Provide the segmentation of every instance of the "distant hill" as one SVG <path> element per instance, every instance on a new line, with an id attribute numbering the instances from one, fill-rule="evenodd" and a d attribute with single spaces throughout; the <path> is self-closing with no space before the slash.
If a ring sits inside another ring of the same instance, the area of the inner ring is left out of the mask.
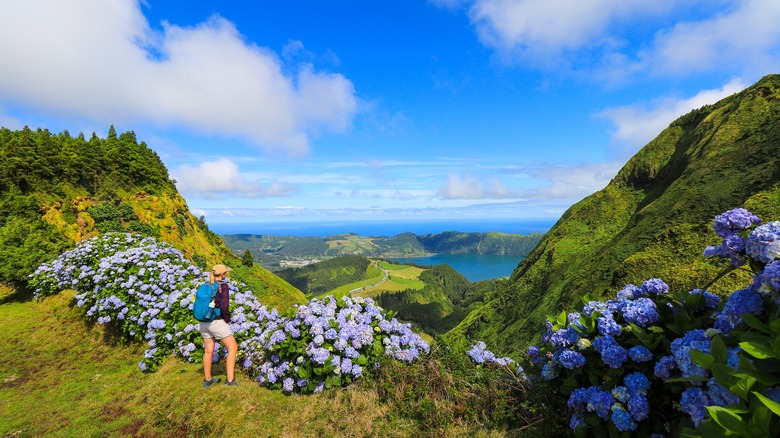
<path id="1" fill-rule="evenodd" d="M 568 209 L 529 256 L 522 261 L 506 284 L 481 308 L 473 312 L 447 336 L 454 338 L 482 339 L 496 345 L 519 349 L 526 345 L 543 330 L 545 315 L 559 312 L 588 292 L 597 297 L 612 296 L 627 283 L 637 284 L 654 276 L 663 279 L 676 291 L 706 286 L 729 268 L 727 261 L 703 259 L 702 252 L 706 245 L 720 242 L 711 229 L 714 216 L 732 208 L 744 207 L 768 220 L 780 220 L 780 75 L 770 75 L 741 92 L 679 118 L 628 161 L 606 188 L 584 199 Z M 732 271 L 708 289 L 722 294 L 745 282 L 746 272 Z"/>
<path id="2" fill-rule="evenodd" d="M 449 265 L 439 265 L 431 267 L 421 267 L 409 264 L 399 264 L 357 256 L 341 256 L 297 268 L 289 268 L 274 272 L 279 276 L 311 297 L 321 297 L 325 295 L 371 297 L 383 308 L 397 312 L 400 319 L 415 323 L 421 329 L 432 335 L 441 334 L 452 328 L 481 303 L 486 293 L 500 284 L 501 280 L 472 283 Z"/>
<path id="3" fill-rule="evenodd" d="M 157 154 L 143 142 L 139 143 L 132 131 L 118 135 L 112 126 L 106 138 L 99 138 L 94 132 L 88 140 L 83 134 L 72 136 L 67 130 L 55 135 L 44 129 L 32 130 L 26 127 L 18 131 L 0 128 L 0 282 L 14 284 L 23 296 L 28 275 L 41 263 L 54 258 L 61 252 L 74 246 L 76 242 L 108 231 L 126 231 L 152 236 L 175 246 L 202 269 L 220 261 L 235 268 L 234 277 L 247 283 L 264 303 L 276 306 L 287 306 L 305 301 L 303 294 L 261 266 L 242 266 L 239 258 L 227 248 L 221 238 L 210 230 L 204 220 L 193 217 Z"/>
<path id="4" fill-rule="evenodd" d="M 413 233 L 403 233 L 392 237 L 378 236 L 362 236 L 352 233 L 320 237 L 308 237 L 238 234 L 221 235 L 227 246 L 237 254 L 242 255 L 246 249 L 250 251 L 255 261 L 274 271 L 288 267 L 290 261 L 316 261 L 341 256 L 352 255 L 364 257 L 390 258 L 428 256 L 434 254 L 487 254 L 526 257 L 542 238 L 542 234 L 534 233 L 526 235 L 521 234 L 462 232 L 445 232 L 436 234 L 417 235 Z"/>

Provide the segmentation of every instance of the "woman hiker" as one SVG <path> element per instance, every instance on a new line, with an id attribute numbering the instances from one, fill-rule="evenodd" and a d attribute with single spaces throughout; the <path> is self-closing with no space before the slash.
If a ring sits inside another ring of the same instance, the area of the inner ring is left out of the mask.
<path id="1" fill-rule="evenodd" d="M 232 386 L 236 385 L 234 373 L 237 351 L 237 344 L 229 325 L 231 316 L 228 309 L 229 301 L 229 288 L 226 275 L 232 269 L 222 264 L 217 264 L 212 269 L 209 275 L 209 281 L 199 287 L 204 288 L 212 288 L 217 289 L 215 304 L 221 311 L 215 320 L 208 322 L 200 322 L 200 331 L 203 337 L 204 347 L 203 365 L 204 377 L 203 387 L 206 388 L 222 380 L 218 378 L 213 378 L 211 374 L 213 352 L 215 347 L 215 341 L 219 341 L 228 351 L 226 362 L 226 385 Z"/>

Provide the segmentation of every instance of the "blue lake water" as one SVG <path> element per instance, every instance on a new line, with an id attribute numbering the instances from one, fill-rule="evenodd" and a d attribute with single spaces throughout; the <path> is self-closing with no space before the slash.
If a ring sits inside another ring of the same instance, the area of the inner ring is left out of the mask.
<path id="1" fill-rule="evenodd" d="M 517 266 L 524 257 L 492 255 L 450 254 L 438 254 L 430 257 L 402 258 L 394 258 L 390 260 L 402 263 L 412 263 L 422 266 L 430 266 L 442 264 L 448 264 L 465 277 L 472 282 L 487 280 L 503 277 L 509 277 Z"/>

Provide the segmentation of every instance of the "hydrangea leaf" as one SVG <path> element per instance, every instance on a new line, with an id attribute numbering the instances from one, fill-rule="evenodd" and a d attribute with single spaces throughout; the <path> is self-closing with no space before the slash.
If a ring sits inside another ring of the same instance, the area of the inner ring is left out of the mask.
<path id="1" fill-rule="evenodd" d="M 759 320 L 755 315 L 748 313 L 742 315 L 742 320 L 750 327 L 760 331 L 767 334 L 771 334 L 772 330 L 764 323 Z"/>
<path id="2" fill-rule="evenodd" d="M 776 415 L 780 416 L 780 404 L 757 392 L 753 390 L 752 394 L 756 396 L 758 400 L 766 406 L 770 410 Z"/>
<path id="3" fill-rule="evenodd" d="M 690 353 L 692 360 L 697 364 L 701 366 L 706 369 L 710 369 L 714 362 L 714 358 L 712 355 L 696 350 L 691 350 Z"/>
<path id="4" fill-rule="evenodd" d="M 707 406 L 706 408 L 713 419 L 716 422 L 725 429 L 740 436 L 748 438 L 752 436 L 746 424 L 741 420 L 743 419 L 727 408 L 724 408 L 716 406 Z"/>
<path id="5" fill-rule="evenodd" d="M 771 358 L 776 357 L 772 349 L 765 345 L 753 342 L 741 342 L 739 345 L 745 352 L 758 359 L 767 359 Z"/>

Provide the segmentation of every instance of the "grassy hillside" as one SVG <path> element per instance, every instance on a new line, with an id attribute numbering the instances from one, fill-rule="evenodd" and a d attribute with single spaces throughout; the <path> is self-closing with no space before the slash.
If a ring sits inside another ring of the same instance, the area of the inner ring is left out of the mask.
<path id="1" fill-rule="evenodd" d="M 205 221 L 192 216 L 184 199 L 180 196 L 159 157 L 143 142 L 138 142 L 133 132 L 117 135 L 112 126 L 106 138 L 100 138 L 93 133 L 89 141 L 81 134 L 73 138 L 67 131 L 55 135 L 44 129 L 32 130 L 26 127 L 18 132 L 0 128 L 0 213 L 0 281 L 12 283 L 21 290 L 26 285 L 26 278 L 40 263 L 50 260 L 79 241 L 108 231 L 124 231 L 150 235 L 173 245 L 202 269 L 218 262 L 238 267 L 241 260 L 229 250 L 220 237 L 210 231 Z M 236 270 L 234 277 L 252 285 L 259 298 L 269 305 L 282 307 L 303 302 L 305 298 L 300 292 L 259 265 Z"/>
<path id="2" fill-rule="evenodd" d="M 590 292 L 595 298 L 611 295 L 628 283 L 639 284 L 646 279 L 657 277 L 666 281 L 674 291 L 708 286 L 711 291 L 724 294 L 748 274 L 730 270 L 728 262 L 705 260 L 701 255 L 704 247 L 719 241 L 711 229 L 714 216 L 731 208 L 744 207 L 769 220 L 780 219 L 780 75 L 770 75 L 740 93 L 687 114 L 674 122 L 630 160 L 607 187 L 572 206 L 545 236 L 536 248 L 517 268 L 510 279 L 486 305 L 468 316 L 450 335 L 454 339 L 483 339 L 497 345 L 519 348 L 527 344 L 543 329 L 545 316 L 556 312 Z M 708 285 L 726 270 L 726 275 L 714 284 Z"/>
<path id="3" fill-rule="evenodd" d="M 192 364 L 172 357 L 166 360 L 156 373 L 142 374 L 137 365 L 144 346 L 123 343 L 103 325 L 92 325 L 85 322 L 82 309 L 72 305 L 73 290 L 39 301 L 8 301 L 9 289 L 0 285 L 0 329 L 6 336 L 6 345 L 0 351 L 0 436 L 226 436 L 373 436 L 380 437 L 431 436 L 514 436 L 523 426 L 514 415 L 522 407 L 507 396 L 500 379 L 487 386 L 475 386 L 474 376 L 453 376 L 439 360 L 426 360 L 412 365 L 388 364 L 374 380 L 362 380 L 348 388 L 310 395 L 285 395 L 280 391 L 265 389 L 238 373 L 239 386 L 229 388 L 222 385 L 203 390 L 200 364 Z M 224 361 L 214 365 L 215 374 L 224 376 Z M 514 418 L 508 427 L 502 414 Z M 479 378 L 484 380 L 490 375 L 484 370 Z M 516 408 L 506 409 L 507 402 Z"/>

